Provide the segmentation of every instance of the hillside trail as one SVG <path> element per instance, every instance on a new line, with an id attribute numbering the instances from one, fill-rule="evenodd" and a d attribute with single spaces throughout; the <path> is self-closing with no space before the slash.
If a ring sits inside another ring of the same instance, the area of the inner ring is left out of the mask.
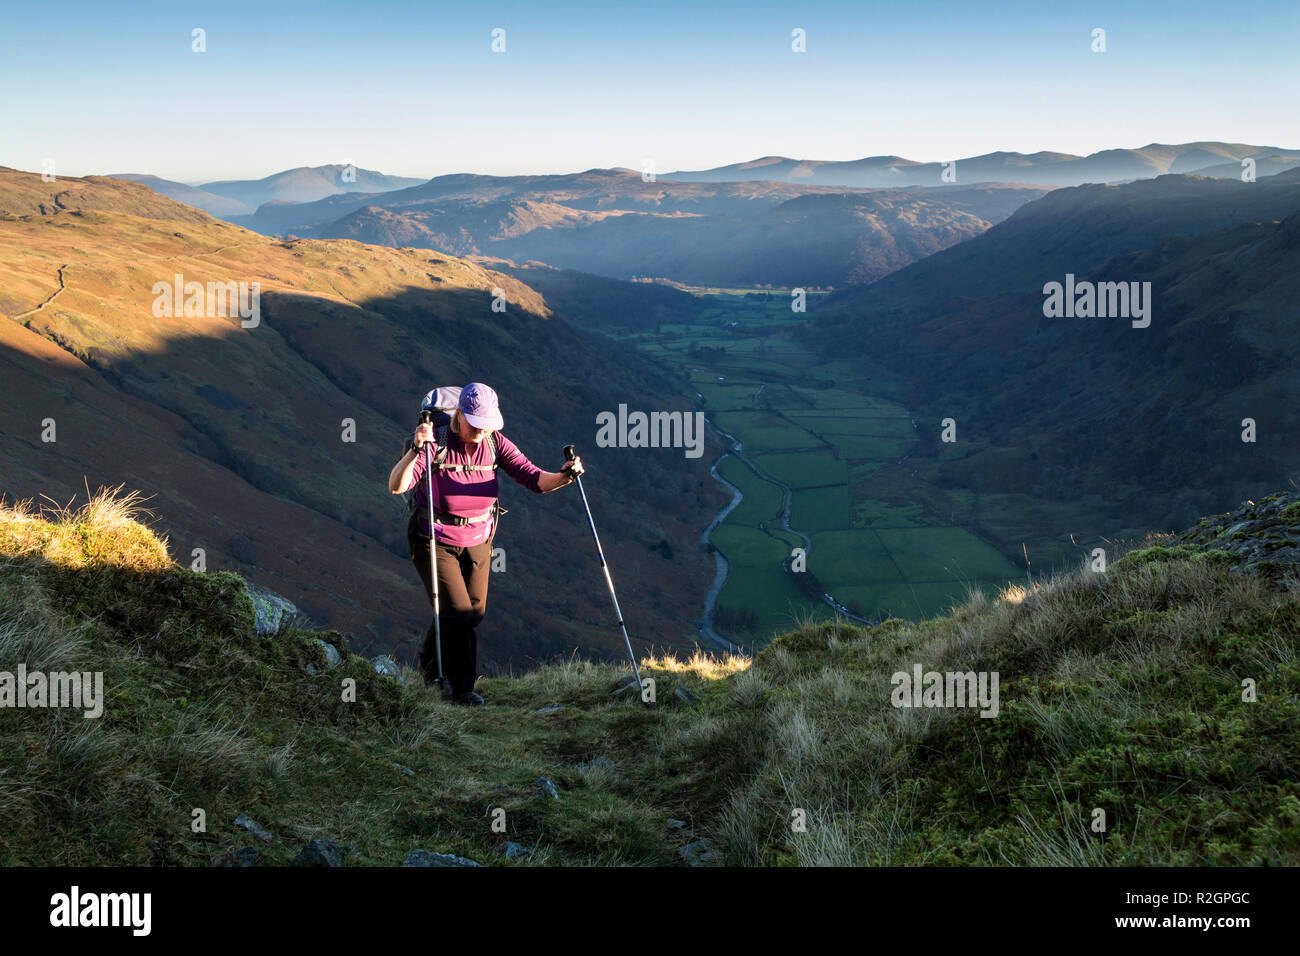
<path id="1" fill-rule="evenodd" d="M 167 256 L 141 257 L 100 256 L 92 260 L 85 260 L 77 262 L 66 262 L 57 269 L 58 288 L 44 301 L 34 308 L 11 316 L 14 321 L 25 319 L 42 311 L 59 298 L 68 289 L 65 272 L 73 266 L 84 266 L 104 261 L 133 263 L 159 261 L 172 261 L 183 258 L 201 258 L 216 255 L 227 250 L 265 244 L 257 242 L 245 242 L 234 244 L 228 244 L 208 251 Z"/>
<path id="2" fill-rule="evenodd" d="M 70 263 L 64 263 L 58 270 L 57 276 L 59 285 L 58 289 L 54 292 L 45 300 L 33 309 L 17 314 L 12 317 L 15 320 L 21 320 L 38 313 L 54 302 L 66 289 L 64 272 L 70 265 Z"/>

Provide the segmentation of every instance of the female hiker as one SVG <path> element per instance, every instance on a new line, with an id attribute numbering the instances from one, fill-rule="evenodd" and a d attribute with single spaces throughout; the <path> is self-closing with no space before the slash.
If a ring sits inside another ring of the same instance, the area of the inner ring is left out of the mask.
<path id="1" fill-rule="evenodd" d="M 390 471 L 389 491 L 398 495 L 416 489 L 414 510 L 407 528 L 411 557 L 432 605 L 433 595 L 429 553 L 431 538 L 427 502 L 424 447 L 427 443 L 434 466 L 434 529 L 440 607 L 442 671 L 449 681 L 452 700 L 475 707 L 485 702 L 473 689 L 477 678 L 477 642 L 475 628 L 483 619 L 489 580 L 492 544 L 499 516 L 497 467 L 532 492 L 547 493 L 573 483 L 584 470 L 579 458 L 566 462 L 561 472 L 545 472 L 531 462 L 499 429 L 504 425 L 495 391 L 482 383 L 472 383 L 462 389 L 446 433 L 446 456 L 440 455 L 434 425 L 424 421 L 413 431 L 412 446 Z M 438 676 L 434 626 L 430 626 L 418 662 L 427 683 L 433 684 Z"/>

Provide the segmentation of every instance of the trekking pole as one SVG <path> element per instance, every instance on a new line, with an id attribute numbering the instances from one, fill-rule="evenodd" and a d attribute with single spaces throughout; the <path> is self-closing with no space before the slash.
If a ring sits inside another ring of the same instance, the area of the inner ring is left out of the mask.
<path id="1" fill-rule="evenodd" d="M 427 490 L 427 500 L 430 534 L 430 563 L 431 585 L 433 600 L 437 677 L 436 682 L 441 690 L 446 691 L 441 652 L 439 586 L 436 564 L 436 540 L 433 487 L 435 477 L 428 441 L 423 447 L 425 459 L 425 474 Z M 428 420 L 425 413 L 422 417 L 422 421 Z"/>
<path id="2" fill-rule="evenodd" d="M 643 687 L 634 653 L 617 598 L 608 566 L 606 562 L 580 476 L 575 476 L 596 546 L 599 558 L 620 627 L 623 634 L 639 690 Z M 572 462 L 576 457 L 573 445 L 566 445 L 563 450 L 566 462 Z M 643 696 L 641 702 L 646 703 Z"/>

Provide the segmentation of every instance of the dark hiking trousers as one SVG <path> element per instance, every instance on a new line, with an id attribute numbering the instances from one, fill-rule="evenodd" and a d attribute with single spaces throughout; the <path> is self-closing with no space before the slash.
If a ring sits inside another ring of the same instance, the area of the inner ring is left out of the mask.
<path id="1" fill-rule="evenodd" d="M 436 549 L 441 625 L 441 650 L 443 674 L 449 679 L 452 693 L 457 696 L 473 690 L 477 676 L 477 641 L 475 629 L 483 619 L 490 575 L 492 544 L 490 540 L 468 547 L 460 547 L 438 544 Z M 408 528 L 408 540 L 412 560 L 423 584 L 432 607 L 433 597 L 429 561 L 430 537 L 420 533 L 413 520 Z M 419 659 L 419 666 L 427 681 L 433 681 L 438 675 L 434 627 L 431 623 Z"/>

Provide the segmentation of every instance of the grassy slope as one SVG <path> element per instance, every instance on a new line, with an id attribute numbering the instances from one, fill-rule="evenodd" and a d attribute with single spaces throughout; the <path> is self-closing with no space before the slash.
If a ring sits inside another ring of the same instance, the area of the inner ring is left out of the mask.
<path id="1" fill-rule="evenodd" d="M 290 630 L 269 636 L 254 633 L 252 603 L 241 578 L 229 573 L 196 574 L 169 561 L 165 543 L 130 518 L 131 504 L 100 497 L 90 507 L 45 520 L 22 508 L 5 510 L 0 526 L 0 670 L 103 670 L 107 701 L 102 720 L 83 720 L 80 711 L 0 709 L 0 864 L 205 864 L 244 845 L 257 844 L 265 862 L 287 864 L 305 840 L 325 835 L 352 849 L 351 861 L 394 865 L 416 846 L 489 859 L 506 838 L 537 847 L 535 862 L 665 863 L 673 860 L 673 835 L 662 819 L 691 812 L 669 785 L 702 794 L 710 787 L 702 758 L 693 761 L 658 740 L 674 715 L 671 701 L 652 712 L 607 696 L 619 669 L 580 661 L 548 668 L 518 679 L 485 681 L 479 685 L 499 706 L 473 714 L 440 701 L 404 668 L 405 686 L 377 674 L 365 659 L 352 653 L 330 670 L 314 633 Z M 245 812 L 274 834 L 265 845 L 231 824 Z M 672 691 L 677 664 L 648 665 L 666 696 Z M 553 778 L 563 794 L 559 803 L 539 796 L 535 781 L 542 773 Z M 700 664 L 685 677 L 695 687 L 730 665 Z M 492 807 L 506 809 L 508 829 L 500 836 L 490 829 Z M 207 812 L 207 834 L 189 832 L 193 808 Z M 571 708 L 550 716 L 532 712 L 557 698 Z M 341 701 L 344 678 L 356 679 L 356 704 Z M 575 766 L 603 754 L 615 760 L 615 768 Z M 342 647 L 342 636 L 325 631 L 318 636 Z"/>
<path id="2" fill-rule="evenodd" d="M 751 661 L 647 661 L 662 701 L 650 710 L 608 695 L 619 669 L 573 662 L 479 685 L 494 706 L 473 712 L 445 705 L 411 679 L 402 687 L 353 654 L 330 670 L 311 632 L 256 635 L 247 590 L 234 574 L 196 574 L 171 563 L 164 544 L 131 518 L 131 502 L 103 499 L 79 512 L 40 516 L 18 507 L 0 513 L 0 668 L 104 670 L 108 704 L 99 721 L 62 711 L 0 710 L 0 863 L 204 864 L 255 844 L 267 863 L 288 863 L 304 840 L 324 835 L 351 849 L 351 863 L 394 864 L 416 846 L 498 863 L 505 838 L 538 848 L 533 864 L 671 864 L 681 843 L 708 835 L 726 862 L 777 864 L 1300 863 L 1299 582 L 1236 574 L 1226 553 L 1159 542 L 1113 563 L 1106 574 L 1075 573 L 990 602 L 976 596 L 947 616 L 910 625 L 894 619 L 870 630 L 818 622 L 779 639 Z M 936 670 L 996 669 L 1001 675 L 1001 716 L 986 720 L 969 711 L 893 709 L 889 675 L 917 663 Z M 231 824 L 246 812 L 272 833 L 265 844 Z M 1095 806 L 1108 812 L 1104 837 L 1087 829 Z M 788 823 L 795 807 L 807 811 L 808 832 L 792 833 Z M 1258 703 L 1241 702 L 1242 677 L 1258 681 Z M 538 795 L 539 775 L 555 779 L 560 801 Z M 670 693 L 680 681 L 701 696 L 686 706 Z M 342 678 L 357 680 L 357 703 L 340 702 Z M 191 810 L 207 811 L 207 833 L 190 832 Z M 1300 539 L 1300 507 L 1292 507 L 1286 535 Z M 507 832 L 493 833 L 490 813 L 505 808 Z M 537 714 L 550 701 L 566 709 Z"/>

